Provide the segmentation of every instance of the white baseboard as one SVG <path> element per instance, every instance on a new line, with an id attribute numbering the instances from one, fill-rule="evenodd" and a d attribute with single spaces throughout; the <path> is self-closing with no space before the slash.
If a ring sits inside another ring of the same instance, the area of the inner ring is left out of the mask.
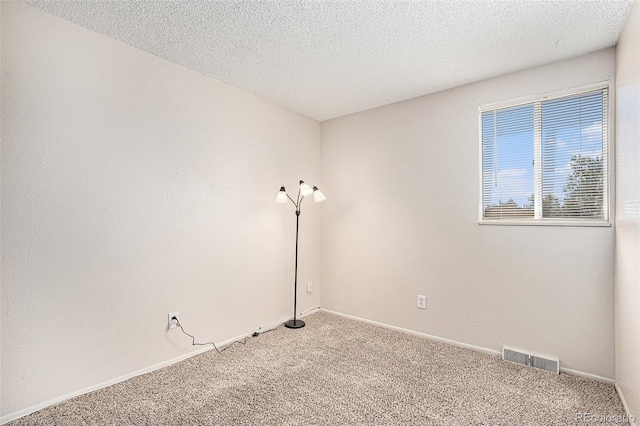
<path id="1" fill-rule="evenodd" d="M 3 416 L 0 419 L 0 424 L 4 424 L 8 422 L 33 413 L 42 409 L 52 406 L 80 395 L 87 394 L 104 388 L 127 380 L 137 376 L 145 374 L 176 363 L 208 351 L 213 349 L 213 346 L 208 346 L 193 351 L 175 358 L 155 364 L 151 366 L 96 384 L 55 398 Z M 231 341 L 215 344 L 218 346 L 223 346 Z"/>
<path id="2" fill-rule="evenodd" d="M 75 397 L 95 391 L 174 364 L 208 351 L 213 350 L 213 346 L 197 349 L 188 353 L 118 377 L 101 383 L 84 388 L 13 413 L 0 417 L 0 425 Z M 464 343 L 407 329 L 378 322 L 322 308 L 316 306 L 297 315 L 297 317 L 304 317 L 312 314 L 320 310 L 332 314 L 412 335 L 495 356 L 501 356 L 501 352 L 491 349 Z M 595 375 L 561 367 L 559 371 L 566 373 L 609 384 L 614 385 L 622 402 L 626 412 L 629 413 L 628 407 L 621 391 L 614 380 Z M 250 332 L 226 340 L 215 344 L 219 347 L 223 347 L 254 333 Z M 274 328 L 283 323 L 286 319 L 260 327 L 254 331 L 261 333 Z"/>
<path id="3" fill-rule="evenodd" d="M 608 378 L 588 373 L 584 372 L 563 367 L 560 367 L 560 372 L 562 373 L 569 374 L 596 381 L 604 383 L 610 385 L 615 385 L 615 380 Z"/>
<path id="4" fill-rule="evenodd" d="M 617 393 L 621 401 L 626 414 L 628 414 L 630 421 L 633 416 L 630 412 L 630 411 L 625 398 L 621 389 L 618 385 L 617 383 L 614 385 Z M 629 422 L 630 426 L 636 426 L 638 419 L 634 417 L 635 420 Z"/>
<path id="5" fill-rule="evenodd" d="M 468 349 L 496 356 L 502 356 L 502 352 L 496 350 L 460 342 L 407 329 L 378 322 L 322 308 L 321 309 L 322 311 L 370 324 L 375 325 L 413 335 L 440 342 L 449 344 L 454 346 Z M 608 384 L 613 385 L 615 384 L 615 380 L 583 372 L 562 367 L 560 367 L 560 373 L 570 374 Z"/>
<path id="6" fill-rule="evenodd" d="M 315 306 L 301 313 L 297 314 L 297 317 L 305 317 L 313 314 L 321 310 L 320 306 Z"/>
<path id="7" fill-rule="evenodd" d="M 370 320 L 342 313 L 321 308 L 322 311 L 358 321 L 379 326 L 415 336 L 422 337 L 427 339 L 449 344 L 455 346 L 472 350 L 496 356 L 501 356 L 501 352 L 494 350 L 482 347 L 464 343 L 452 340 L 415 331 Z"/>
<path id="8" fill-rule="evenodd" d="M 52 399 L 0 417 L 0 425 L 4 424 L 11 421 L 78 396 L 96 391 L 104 388 L 130 379 L 174 364 L 203 353 L 214 349 L 213 346 L 207 346 L 176 357 L 109 380 Z M 247 336 L 251 336 L 254 332 L 262 333 L 278 326 L 290 318 L 288 318 L 268 324 L 248 333 L 237 336 L 215 344 L 217 347 L 221 348 L 226 346 Z M 319 306 L 314 307 L 296 316 L 301 317 L 310 315 L 319 310 Z"/>

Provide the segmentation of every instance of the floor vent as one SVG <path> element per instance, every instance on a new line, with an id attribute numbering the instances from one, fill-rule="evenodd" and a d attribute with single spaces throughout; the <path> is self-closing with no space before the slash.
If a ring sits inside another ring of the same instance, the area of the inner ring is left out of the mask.
<path id="1" fill-rule="evenodd" d="M 544 357 L 537 355 L 529 354 L 525 352 L 511 348 L 503 347 L 503 360 L 530 366 L 557 374 L 559 374 L 559 359 L 551 357 Z"/>
<path id="2" fill-rule="evenodd" d="M 530 355 L 530 364 L 532 367 L 552 372 L 552 373 L 559 374 L 559 360 L 556 358 L 550 358 L 548 357 L 544 358 L 536 355 Z"/>
<path id="3" fill-rule="evenodd" d="M 529 355 L 515 350 L 504 347 L 503 350 L 503 360 L 517 363 L 525 365 L 529 365 Z"/>

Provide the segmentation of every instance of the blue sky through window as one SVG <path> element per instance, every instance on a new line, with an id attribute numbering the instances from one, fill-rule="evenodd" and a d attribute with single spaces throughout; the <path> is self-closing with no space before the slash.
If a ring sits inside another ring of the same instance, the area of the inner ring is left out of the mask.
<path id="1" fill-rule="evenodd" d="M 534 106 L 531 104 L 482 113 L 483 165 L 483 204 L 485 208 L 489 205 L 496 205 L 512 200 L 521 207 L 529 204 L 529 198 L 534 192 Z"/>
<path id="2" fill-rule="evenodd" d="M 490 206 L 498 206 L 511 200 L 522 208 L 533 208 L 534 182 L 534 121 L 535 103 L 482 112 L 482 164 L 483 208 Z M 604 134 L 606 128 L 603 124 L 603 91 L 597 91 L 540 102 L 541 125 L 542 175 L 542 193 L 544 198 L 552 194 L 560 204 L 564 204 L 569 195 L 565 190 L 569 177 L 574 173 L 575 157 L 589 157 L 602 163 Z M 596 190 L 590 184 L 580 189 L 587 192 Z M 602 193 L 601 185 L 597 190 Z"/>
<path id="3" fill-rule="evenodd" d="M 603 96 L 601 92 L 596 92 L 572 97 L 553 100 L 542 103 L 542 142 L 543 164 L 543 194 L 552 194 L 564 203 L 567 194 L 563 190 L 567 182 L 567 177 L 573 173 L 572 166 L 573 157 L 578 156 L 602 159 L 603 139 L 602 107 L 603 103 Z"/>

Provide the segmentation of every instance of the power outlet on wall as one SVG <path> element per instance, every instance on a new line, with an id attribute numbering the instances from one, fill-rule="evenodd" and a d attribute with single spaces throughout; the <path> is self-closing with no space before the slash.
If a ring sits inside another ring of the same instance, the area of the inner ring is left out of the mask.
<path id="1" fill-rule="evenodd" d="M 307 293 L 311 293 L 312 291 L 312 281 L 309 281 L 305 284 L 307 285 L 306 289 Z"/>
<path id="2" fill-rule="evenodd" d="M 179 322 L 179 311 L 174 311 L 176 312 L 169 313 L 168 316 L 168 329 L 172 329 L 177 327 Z"/>
<path id="3" fill-rule="evenodd" d="M 420 309 L 426 309 L 426 296 L 424 295 L 417 295 L 417 307 Z"/>

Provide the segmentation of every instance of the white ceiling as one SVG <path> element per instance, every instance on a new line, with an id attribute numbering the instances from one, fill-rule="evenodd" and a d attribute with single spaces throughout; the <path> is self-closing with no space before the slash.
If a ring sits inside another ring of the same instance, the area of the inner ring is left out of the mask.
<path id="1" fill-rule="evenodd" d="M 615 45 L 632 0 L 584 1 L 483 1 L 319 1 L 301 0 L 279 1 L 185 1 L 23 0 L 24 2 L 118 40 L 265 98 L 320 121 L 446 89 L 495 76 L 585 54 Z"/>

